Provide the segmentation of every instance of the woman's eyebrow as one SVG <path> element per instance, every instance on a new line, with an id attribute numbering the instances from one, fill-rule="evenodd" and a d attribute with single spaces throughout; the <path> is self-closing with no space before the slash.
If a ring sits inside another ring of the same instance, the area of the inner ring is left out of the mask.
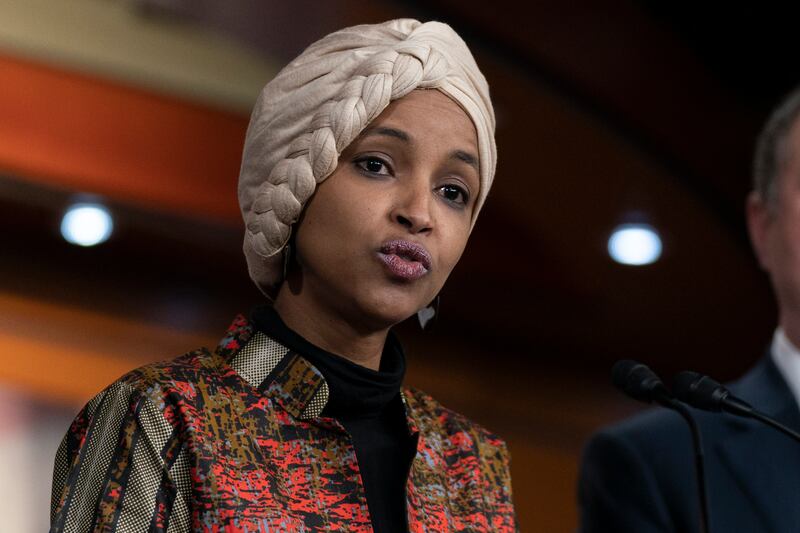
<path id="1" fill-rule="evenodd" d="M 410 142 L 410 136 L 406 132 L 394 128 L 386 127 L 374 127 L 366 129 L 363 133 L 361 137 L 365 137 L 373 135 L 382 135 L 391 137 L 396 138 L 402 141 L 406 142 Z"/>
<path id="2" fill-rule="evenodd" d="M 460 150 L 456 150 L 450 153 L 450 159 L 455 159 L 465 163 L 471 166 L 480 174 L 478 159 L 474 154 Z"/>
<path id="3" fill-rule="evenodd" d="M 380 135 L 387 136 L 398 139 L 404 142 L 410 142 L 410 136 L 405 132 L 396 128 L 386 127 L 372 127 L 364 130 L 361 135 L 361 138 L 376 135 Z M 473 167 L 476 171 L 480 173 L 478 158 L 471 153 L 461 150 L 455 150 L 450 153 L 449 158 L 463 162 Z"/>

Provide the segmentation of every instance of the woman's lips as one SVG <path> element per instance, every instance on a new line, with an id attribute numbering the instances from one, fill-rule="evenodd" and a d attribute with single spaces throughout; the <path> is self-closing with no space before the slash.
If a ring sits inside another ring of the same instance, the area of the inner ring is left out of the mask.
<path id="1" fill-rule="evenodd" d="M 378 253 L 378 257 L 393 277 L 407 281 L 411 281 L 419 279 L 428 273 L 431 267 L 431 257 L 427 250 L 421 245 L 413 242 L 401 240 L 394 240 L 383 244 Z"/>

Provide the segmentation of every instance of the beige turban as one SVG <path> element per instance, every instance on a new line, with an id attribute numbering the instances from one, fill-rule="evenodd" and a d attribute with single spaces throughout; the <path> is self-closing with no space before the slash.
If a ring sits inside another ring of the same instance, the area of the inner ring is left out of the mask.
<path id="1" fill-rule="evenodd" d="M 487 83 L 465 43 L 448 25 L 437 22 L 422 23 L 412 19 L 400 19 L 381 24 L 355 26 L 331 34 L 311 45 L 264 87 L 254 107 L 246 136 L 238 189 L 239 200 L 246 228 L 244 246 L 250 276 L 265 294 L 273 296 L 282 279 L 283 250 L 290 237 L 291 228 L 317 186 L 335 170 L 340 154 L 389 103 L 418 88 L 435 88 L 447 94 L 468 113 L 477 130 L 481 177 L 480 189 L 472 220 L 473 224 L 491 186 L 496 167 L 495 120 Z"/>

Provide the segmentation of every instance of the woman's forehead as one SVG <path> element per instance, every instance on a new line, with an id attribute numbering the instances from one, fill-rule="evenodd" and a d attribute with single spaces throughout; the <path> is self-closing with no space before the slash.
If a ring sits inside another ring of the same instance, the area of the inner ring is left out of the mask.
<path id="1" fill-rule="evenodd" d="M 445 116 L 449 116 L 467 122 L 473 122 L 469 116 L 458 103 L 445 93 L 437 89 L 415 89 L 399 99 L 393 100 L 375 120 L 389 116 L 395 116 L 399 114 L 411 113 L 419 111 L 429 112 L 433 111 L 438 114 Z"/>
<path id="2" fill-rule="evenodd" d="M 478 147 L 477 131 L 469 115 L 454 101 L 439 90 L 418 89 L 401 98 L 391 102 L 387 108 L 366 127 L 361 137 L 382 133 L 393 136 L 402 141 L 416 142 L 418 137 L 435 137 L 437 141 L 457 144 L 459 149 L 474 153 L 477 159 Z"/>

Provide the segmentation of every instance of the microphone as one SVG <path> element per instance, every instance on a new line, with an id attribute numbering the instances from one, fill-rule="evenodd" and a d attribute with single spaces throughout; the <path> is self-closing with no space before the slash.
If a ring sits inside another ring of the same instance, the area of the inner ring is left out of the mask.
<path id="1" fill-rule="evenodd" d="M 661 380 L 650 368 L 643 364 L 632 360 L 620 360 L 615 363 L 612 369 L 612 382 L 615 387 L 634 399 L 647 403 L 655 402 L 669 408 L 673 407 L 672 403 L 675 401 Z"/>
<path id="2" fill-rule="evenodd" d="M 800 442 L 800 434 L 783 425 L 767 415 L 755 409 L 751 405 L 731 394 L 727 388 L 708 376 L 689 371 L 685 371 L 675 375 L 673 391 L 676 398 L 698 409 L 715 412 L 720 412 L 724 411 L 737 416 L 755 419 L 780 431 Z"/>
<path id="3" fill-rule="evenodd" d="M 643 364 L 632 360 L 620 360 L 613 365 L 612 372 L 612 381 L 613 385 L 627 395 L 637 400 L 647 403 L 655 402 L 680 414 L 688 424 L 692 437 L 695 454 L 695 467 L 699 498 L 700 532 L 705 533 L 710 532 L 710 523 L 704 468 L 703 450 L 701 436 L 697 425 L 688 408 L 683 404 L 674 398 L 658 376 L 650 368 Z"/>

